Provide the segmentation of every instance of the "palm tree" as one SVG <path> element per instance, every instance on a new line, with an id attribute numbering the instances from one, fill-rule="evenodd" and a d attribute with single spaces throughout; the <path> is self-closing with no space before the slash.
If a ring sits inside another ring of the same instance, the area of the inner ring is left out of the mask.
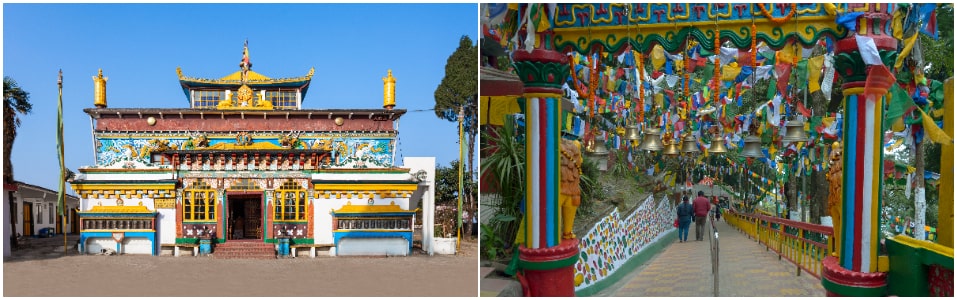
<path id="1" fill-rule="evenodd" d="M 4 159 L 3 180 L 3 184 L 14 184 L 13 170 L 11 159 L 10 159 L 14 141 L 16 137 L 18 128 L 21 122 L 18 114 L 27 114 L 31 112 L 32 106 L 29 101 L 29 93 L 21 89 L 18 85 L 16 81 L 6 75 L 3 81 L 4 85 L 3 90 L 4 101 L 3 116 L 3 153 Z M 8 199 L 10 203 L 11 224 L 12 232 L 15 232 L 16 224 L 14 211 L 15 206 L 13 194 L 11 190 L 8 195 Z M 11 234 L 11 245 L 16 246 L 16 238 Z"/>
<path id="2" fill-rule="evenodd" d="M 21 123 L 19 114 L 29 114 L 32 109 L 32 105 L 29 101 L 29 93 L 21 89 L 18 85 L 16 81 L 8 76 L 5 76 L 3 81 L 4 87 L 3 86 L 4 104 L 3 112 L 4 134 L 3 138 L 4 144 L 4 162 L 6 167 L 3 172 L 3 179 L 4 183 L 13 183 L 13 174 L 10 156 L 14 141 L 17 135 L 17 130 Z"/>

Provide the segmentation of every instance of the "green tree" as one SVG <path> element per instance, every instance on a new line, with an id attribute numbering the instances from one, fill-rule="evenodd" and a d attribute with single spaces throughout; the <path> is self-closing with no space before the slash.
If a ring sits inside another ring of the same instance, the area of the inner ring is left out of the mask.
<path id="1" fill-rule="evenodd" d="M 15 80 L 5 75 L 3 82 L 4 86 L 3 93 L 4 97 L 3 122 L 3 154 L 4 158 L 3 181 L 4 184 L 11 184 L 15 183 L 11 155 L 14 141 L 17 135 L 17 130 L 21 123 L 20 114 L 30 114 L 33 105 L 29 102 L 29 92 L 21 89 Z M 12 232 L 16 231 L 15 203 L 12 190 L 8 196 L 10 202 L 11 226 Z M 11 235 L 10 245 L 16 246 L 16 238 Z"/>
<path id="2" fill-rule="evenodd" d="M 436 169 L 435 186 L 435 198 L 436 204 L 450 205 L 454 205 L 457 201 L 459 193 L 459 182 L 458 178 L 459 168 L 459 164 L 458 160 L 454 160 L 447 166 L 438 165 Z M 468 176 L 464 178 L 464 198 L 470 198 L 474 199 L 477 192 L 477 182 Z M 470 220 L 463 220 L 463 230 L 470 230 Z M 470 216 L 474 213 L 474 209 L 469 209 Z"/>
<path id="3" fill-rule="evenodd" d="M 434 110 L 437 117 L 452 122 L 458 122 L 458 116 L 460 111 L 464 113 L 463 125 L 465 134 L 467 138 L 464 142 L 467 144 L 467 181 L 473 181 L 474 167 L 473 163 L 476 138 L 478 131 L 478 108 L 477 104 L 478 90 L 478 46 L 467 36 L 461 36 L 458 48 L 449 56 L 445 68 L 445 75 L 434 93 L 435 103 Z M 463 199 L 465 211 L 469 212 L 469 216 L 474 216 L 476 209 L 476 198 L 473 193 L 465 193 Z M 460 130 L 456 126 L 456 131 Z"/>
<path id="4" fill-rule="evenodd" d="M 445 69 L 445 76 L 436 89 L 434 94 L 435 102 L 434 110 L 437 117 L 452 122 L 458 122 L 458 115 L 460 108 L 464 108 L 465 119 L 464 124 L 465 132 L 468 137 L 468 173 L 473 174 L 474 141 L 478 131 L 477 115 L 478 111 L 477 105 L 478 85 L 478 48 L 468 36 L 462 36 L 459 42 L 459 46 L 448 59 Z"/>

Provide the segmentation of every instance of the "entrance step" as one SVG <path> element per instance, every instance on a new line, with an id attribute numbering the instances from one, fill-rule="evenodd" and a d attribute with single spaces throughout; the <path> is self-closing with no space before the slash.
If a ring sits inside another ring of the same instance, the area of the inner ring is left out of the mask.
<path id="1" fill-rule="evenodd" d="M 215 245 L 212 255 L 214 258 L 225 259 L 276 259 L 275 245 L 266 243 L 259 240 L 255 240 L 253 241 L 228 241 L 224 243 Z"/>

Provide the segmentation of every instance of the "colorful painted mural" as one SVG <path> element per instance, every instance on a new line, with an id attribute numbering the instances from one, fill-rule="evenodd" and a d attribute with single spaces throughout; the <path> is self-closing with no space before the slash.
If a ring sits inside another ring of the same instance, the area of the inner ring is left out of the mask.
<path id="1" fill-rule="evenodd" d="M 630 259 L 651 244 L 673 230 L 673 208 L 669 200 L 654 201 L 654 197 L 650 196 L 630 215 L 622 219 L 617 208 L 595 225 L 586 235 L 581 237 L 579 247 L 581 251 L 578 261 L 575 265 L 575 286 L 576 291 L 586 288 L 606 278 L 615 272 Z"/>
<path id="2" fill-rule="evenodd" d="M 119 137 L 115 136 L 96 136 L 97 166 L 126 168 L 149 167 L 154 166 L 151 162 L 151 153 L 167 150 L 223 149 L 233 149 L 241 147 L 260 149 L 322 149 L 332 151 L 334 159 L 326 168 L 387 168 L 393 166 L 394 137 L 334 136 L 308 136 L 297 134 L 272 134 L 266 135 L 250 134 L 244 132 L 233 136 L 209 136 L 196 134 L 192 135 Z"/>

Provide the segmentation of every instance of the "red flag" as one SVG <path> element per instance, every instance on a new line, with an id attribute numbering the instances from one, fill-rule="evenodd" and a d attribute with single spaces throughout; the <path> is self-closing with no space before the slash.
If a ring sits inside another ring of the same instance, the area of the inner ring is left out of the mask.
<path id="1" fill-rule="evenodd" d="M 802 102 L 798 101 L 797 104 L 797 108 L 798 112 L 805 116 L 806 118 L 810 118 L 811 114 L 811 112 L 806 108 Z"/>
<path id="2" fill-rule="evenodd" d="M 783 95 L 787 95 L 786 90 L 791 71 L 791 65 L 787 63 L 779 63 L 775 65 L 777 80 L 777 91 Z"/>

